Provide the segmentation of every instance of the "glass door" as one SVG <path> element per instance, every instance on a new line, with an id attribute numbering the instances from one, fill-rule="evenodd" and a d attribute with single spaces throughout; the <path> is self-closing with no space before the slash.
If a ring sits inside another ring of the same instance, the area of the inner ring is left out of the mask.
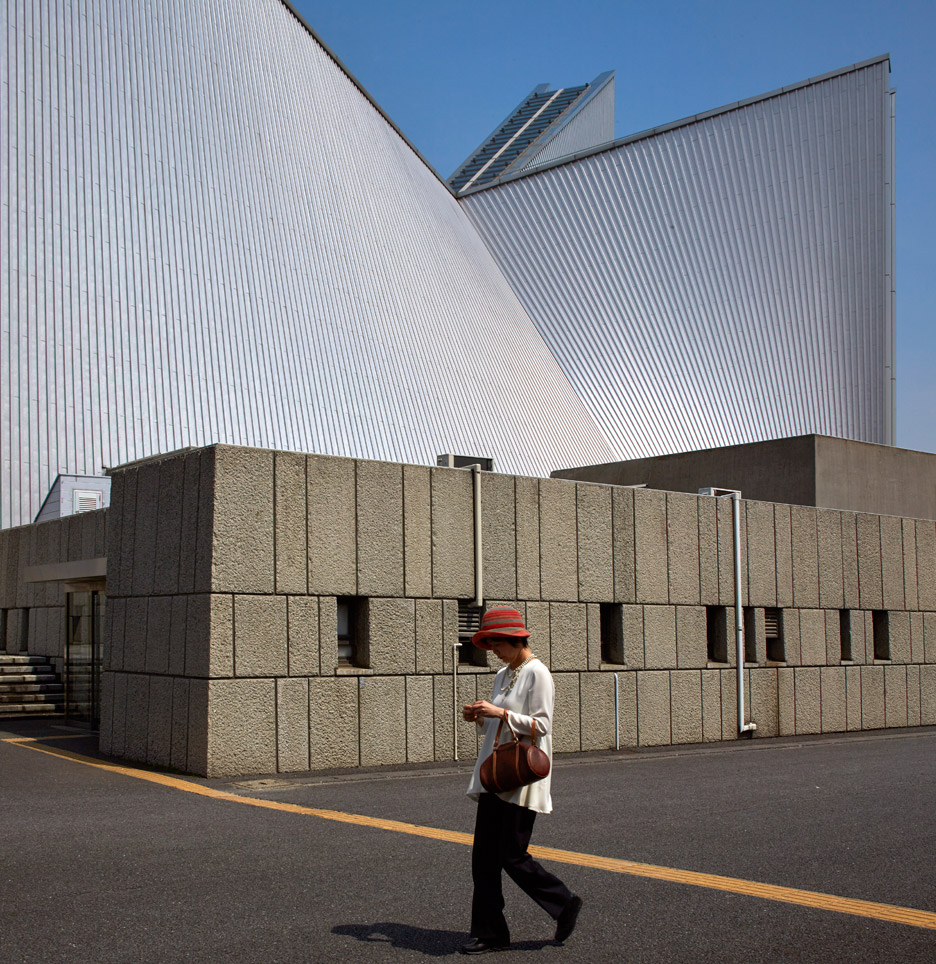
<path id="1" fill-rule="evenodd" d="M 65 715 L 68 722 L 94 727 L 98 726 L 100 715 L 101 645 L 106 594 L 97 590 L 66 592 L 65 706 Z"/>

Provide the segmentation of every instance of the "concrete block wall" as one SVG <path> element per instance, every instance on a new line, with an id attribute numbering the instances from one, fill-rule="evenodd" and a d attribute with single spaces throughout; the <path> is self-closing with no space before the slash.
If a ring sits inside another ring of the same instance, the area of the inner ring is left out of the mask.
<path id="1" fill-rule="evenodd" d="M 475 596 L 474 526 L 471 472 L 218 446 L 115 472 L 108 530 L 108 638 L 101 745 L 115 755 L 212 775 L 443 760 L 477 753 L 477 729 L 453 718 L 452 646 L 458 639 L 458 609 Z M 535 652 L 552 668 L 557 690 L 556 749 L 566 751 L 718 741 L 737 738 L 732 506 L 728 500 L 576 482 L 484 474 L 481 479 L 484 586 L 488 603 L 513 603 L 525 614 Z M 744 622 L 754 636 L 744 669 L 748 712 L 760 737 L 936 723 L 936 529 L 931 522 L 745 501 L 740 504 Z M 339 602 L 355 600 L 362 666 L 339 666 L 337 628 Z M 489 694 L 494 665 L 459 665 L 456 705 Z M 709 631 L 720 611 L 727 637 L 722 660 L 710 658 Z M 782 659 L 765 635 L 774 621 L 781 628 Z M 615 733 L 615 685 L 620 713 Z M 841 649 L 844 627 L 851 651 Z"/>

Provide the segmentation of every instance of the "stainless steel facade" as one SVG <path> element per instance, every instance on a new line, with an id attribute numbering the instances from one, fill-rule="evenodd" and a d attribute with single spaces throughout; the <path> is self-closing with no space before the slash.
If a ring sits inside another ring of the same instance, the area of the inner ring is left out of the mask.
<path id="1" fill-rule="evenodd" d="M 893 102 L 886 56 L 624 140 L 532 174 L 504 177 L 499 185 L 466 194 L 461 200 L 577 390 L 617 450 L 630 458 L 813 433 L 887 444 L 894 443 Z"/>
<path id="2" fill-rule="evenodd" d="M 57 474 L 97 474 L 102 467 L 181 447 L 221 442 L 426 463 L 449 451 L 493 456 L 501 471 L 540 475 L 562 466 L 607 460 L 616 456 L 543 341 L 464 212 L 435 174 L 281 0 L 7 0 L 0 12 L 0 250 L 0 526 L 30 522 Z"/>

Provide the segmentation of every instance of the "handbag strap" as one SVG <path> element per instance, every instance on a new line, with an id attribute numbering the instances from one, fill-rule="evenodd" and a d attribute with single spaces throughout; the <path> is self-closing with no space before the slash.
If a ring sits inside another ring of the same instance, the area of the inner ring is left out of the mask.
<path id="1" fill-rule="evenodd" d="M 496 732 L 495 738 L 492 750 L 497 748 L 499 744 L 502 728 L 505 722 L 506 722 L 514 740 L 519 742 L 520 738 L 509 719 L 509 710 L 501 720 Z M 538 739 L 535 719 L 531 719 L 531 742 L 533 746 L 538 746 Z"/>

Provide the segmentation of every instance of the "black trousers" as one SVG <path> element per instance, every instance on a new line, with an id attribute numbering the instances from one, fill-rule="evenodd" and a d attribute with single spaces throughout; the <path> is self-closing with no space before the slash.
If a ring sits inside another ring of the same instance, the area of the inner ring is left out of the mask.
<path id="1" fill-rule="evenodd" d="M 506 871 L 510 878 L 555 920 L 574 897 L 567 887 L 532 858 L 527 851 L 536 815 L 532 810 L 502 801 L 497 795 L 485 792 L 479 798 L 472 854 L 472 872 L 474 888 L 472 903 L 471 935 L 487 943 L 508 944 L 510 940 L 509 929 L 503 913 L 502 871 Z"/>

